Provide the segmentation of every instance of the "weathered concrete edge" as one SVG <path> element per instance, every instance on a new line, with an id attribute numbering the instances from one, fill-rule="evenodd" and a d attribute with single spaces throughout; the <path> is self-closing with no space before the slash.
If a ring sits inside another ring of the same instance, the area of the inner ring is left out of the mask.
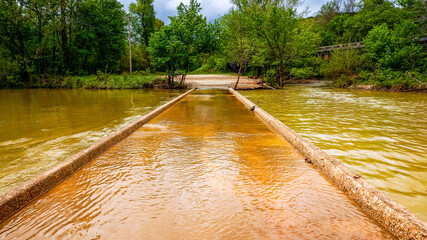
<path id="1" fill-rule="evenodd" d="M 66 179 L 85 165 L 110 148 L 125 138 L 145 124 L 169 108 L 196 89 L 194 88 L 145 115 L 139 119 L 119 130 L 107 137 L 95 143 L 88 148 L 83 150 L 61 162 L 37 176 L 6 193 L 0 197 L 0 224 L 28 204 L 49 191 Z"/>
<path id="2" fill-rule="evenodd" d="M 289 142 L 320 170 L 324 174 L 336 185 L 344 191 L 350 198 L 361 206 L 369 215 L 375 219 L 386 229 L 399 239 L 427 239 L 427 223 L 422 220 L 398 203 L 382 192 L 345 166 L 338 160 L 332 157 L 313 144 L 307 139 L 301 136 L 233 89 L 229 88 L 230 92 L 245 105 L 249 108 L 255 107 L 253 112 Z"/>

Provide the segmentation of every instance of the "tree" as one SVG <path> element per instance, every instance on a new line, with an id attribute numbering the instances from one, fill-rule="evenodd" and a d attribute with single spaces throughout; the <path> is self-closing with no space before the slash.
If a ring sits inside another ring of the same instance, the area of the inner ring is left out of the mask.
<path id="1" fill-rule="evenodd" d="M 8 50 L 6 54 L 9 54 L 15 62 L 16 60 L 19 70 L 20 79 L 26 83 L 30 81 L 30 74 L 32 62 L 33 49 L 31 47 L 37 31 L 31 26 L 29 17 L 30 15 L 28 10 L 23 2 L 18 3 L 17 1 L 11 0 L 0 0 L 0 36 L 2 47 L 4 47 Z"/>
<path id="2" fill-rule="evenodd" d="M 347 2 L 343 2 L 343 9 L 345 13 L 355 13 L 357 10 L 357 0 L 347 0 Z"/>
<path id="3" fill-rule="evenodd" d="M 321 26 L 325 26 L 336 16 L 341 12 L 341 1 L 339 0 L 334 0 L 327 2 L 323 5 L 322 5 L 320 10 L 318 16 L 320 16 L 320 22 Z"/>
<path id="4" fill-rule="evenodd" d="M 325 46 L 328 45 L 338 44 L 351 42 L 355 40 L 351 38 L 351 34 L 348 34 L 349 29 L 346 27 L 348 21 L 351 21 L 351 15 L 349 14 L 341 14 L 336 16 L 333 19 L 327 23 L 326 29 L 322 32 L 323 40 L 322 44 Z"/>
<path id="5" fill-rule="evenodd" d="M 178 15 L 170 18 L 172 22 L 168 25 L 163 27 L 158 31 L 153 34 L 149 42 L 149 52 L 151 56 L 152 65 L 159 70 L 167 71 L 169 84 L 172 85 L 176 70 L 188 72 L 197 68 L 201 65 L 203 54 L 212 53 L 217 47 L 218 40 L 214 35 L 217 30 L 217 24 L 207 24 L 206 19 L 200 12 L 201 10 L 200 4 L 195 0 L 191 0 L 189 5 L 180 4 L 177 9 Z"/>
<path id="6" fill-rule="evenodd" d="M 398 3 L 406 12 L 413 13 L 415 16 L 416 21 L 420 23 L 421 29 L 422 32 L 426 33 L 427 31 L 427 1 L 423 0 L 397 0 Z"/>
<path id="7" fill-rule="evenodd" d="M 232 1 L 236 8 L 231 9 L 223 19 L 223 23 L 226 27 L 227 31 L 224 35 L 226 38 L 226 47 L 228 51 L 228 55 L 231 59 L 235 59 L 237 55 L 238 56 L 236 60 L 238 63 L 238 77 L 234 88 L 237 89 L 242 71 L 243 65 L 249 61 L 250 56 L 249 52 L 250 47 L 248 43 L 249 41 L 247 37 L 248 31 L 248 21 L 246 13 L 248 5 L 248 3 L 244 1 L 238 0 L 234 0 Z M 234 46 L 238 46 L 237 48 Z"/>
<path id="8" fill-rule="evenodd" d="M 160 30 L 163 26 L 165 26 L 164 22 L 160 19 L 156 18 L 155 19 L 154 30 L 156 31 Z"/>
<path id="9" fill-rule="evenodd" d="M 392 27 L 397 23 L 399 23 L 401 19 L 405 19 L 405 13 L 402 9 L 396 8 L 392 2 L 385 0 L 365 0 L 360 4 L 361 8 L 354 16 L 350 18 L 345 23 L 343 27 L 349 29 L 345 32 L 344 39 L 350 39 L 353 41 L 361 41 L 368 33 L 371 30 L 377 25 L 386 24 L 390 27 Z"/>
<path id="10" fill-rule="evenodd" d="M 154 33 L 155 29 L 155 25 L 156 21 L 154 8 L 153 3 L 154 0 L 137 0 L 137 3 L 131 3 L 129 6 L 129 10 L 132 16 L 132 23 L 133 29 L 137 37 L 138 41 L 143 42 L 148 46 L 150 37 L 152 33 Z"/>
<path id="11" fill-rule="evenodd" d="M 412 22 L 408 21 L 402 21 L 402 23 L 396 25 L 394 29 L 391 29 L 385 24 L 378 26 L 371 30 L 364 40 L 366 55 L 372 63 L 383 69 L 390 69 L 404 71 L 413 70 L 419 61 L 423 56 L 423 47 L 416 41 L 412 41 L 419 35 L 419 26 Z"/>
<path id="12" fill-rule="evenodd" d="M 74 21 L 74 32 L 73 47 L 75 50 L 77 68 L 82 71 L 92 73 L 98 70 L 110 69 L 114 71 L 119 71 L 120 67 L 120 59 L 124 52 L 126 43 L 126 36 L 124 32 L 126 24 L 125 17 L 126 16 L 121 4 L 116 0 L 85 0 L 78 3 L 75 16 L 78 21 Z"/>
<path id="13" fill-rule="evenodd" d="M 274 61 L 272 65 L 276 66 L 276 75 L 279 80 L 279 86 L 283 87 L 284 78 L 289 66 L 298 56 L 298 51 L 299 51 L 294 32 L 300 22 L 297 18 L 296 10 L 292 8 L 286 8 L 287 5 L 279 2 L 275 2 L 271 3 L 260 4 L 252 3 L 250 11 L 251 26 L 254 36 L 260 39 L 264 47 L 268 49 L 270 54 L 274 57 Z"/>

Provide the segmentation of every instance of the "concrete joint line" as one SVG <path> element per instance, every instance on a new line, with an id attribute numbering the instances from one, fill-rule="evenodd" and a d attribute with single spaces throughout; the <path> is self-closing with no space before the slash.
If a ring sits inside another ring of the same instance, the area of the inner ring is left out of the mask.
<path id="1" fill-rule="evenodd" d="M 183 98 L 195 90 L 196 88 L 192 89 L 145 115 L 138 120 L 126 126 L 120 130 L 97 142 L 87 148 L 57 164 L 39 175 L 24 183 L 1 196 L 0 197 L 0 224 L 15 213 L 39 197 L 46 193 L 65 180 L 88 163 L 107 150 L 130 135 L 132 133 L 157 116 L 175 104 Z"/>
<path id="2" fill-rule="evenodd" d="M 292 145 L 307 158 L 326 176 L 355 202 L 369 215 L 376 220 L 386 229 L 399 239 L 427 239 L 427 223 L 422 220 L 398 203 L 369 183 L 344 165 L 338 160 L 332 157 L 313 144 L 308 139 L 304 138 L 275 118 L 257 106 L 254 113 Z M 252 102 L 230 87 L 229 91 L 248 108 L 254 105 Z"/>

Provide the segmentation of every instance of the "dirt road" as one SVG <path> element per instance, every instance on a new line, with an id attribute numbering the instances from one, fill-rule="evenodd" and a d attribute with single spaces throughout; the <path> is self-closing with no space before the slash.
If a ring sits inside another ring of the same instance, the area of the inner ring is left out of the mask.
<path id="1" fill-rule="evenodd" d="M 237 80 L 237 76 L 229 75 L 188 75 L 185 82 L 189 87 L 208 88 L 223 88 L 234 87 Z M 247 77 L 241 77 L 239 82 L 238 89 L 254 89 L 263 88 L 264 86 L 261 79 L 251 79 Z"/>

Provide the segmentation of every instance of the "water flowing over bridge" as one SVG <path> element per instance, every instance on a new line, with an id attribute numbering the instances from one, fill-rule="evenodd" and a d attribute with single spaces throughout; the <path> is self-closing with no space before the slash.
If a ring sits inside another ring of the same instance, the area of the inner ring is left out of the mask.
<path id="1" fill-rule="evenodd" d="M 392 239 L 396 237 L 406 239 L 425 239 L 427 235 L 427 224 L 338 161 L 234 90 L 224 85 L 203 89 L 193 89 L 174 99 L 117 132 L 55 166 L 42 174 L 0 197 L 0 239 L 36 238 L 83 238 L 204 239 L 228 238 L 237 239 L 279 238 L 326 239 Z"/>

